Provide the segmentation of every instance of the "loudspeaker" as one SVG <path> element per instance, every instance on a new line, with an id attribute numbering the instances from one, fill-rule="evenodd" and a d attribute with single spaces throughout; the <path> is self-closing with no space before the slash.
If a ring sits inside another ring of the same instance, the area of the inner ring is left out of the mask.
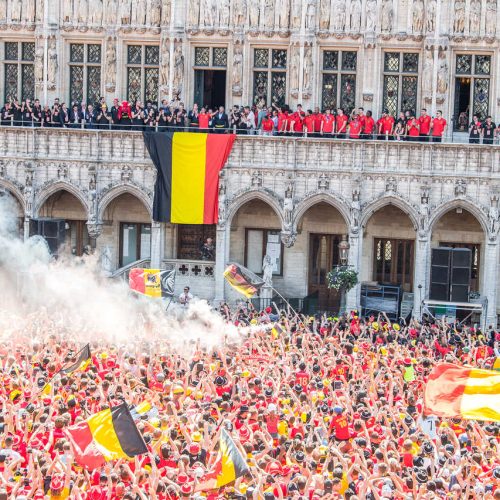
<path id="1" fill-rule="evenodd" d="M 450 300 L 453 302 L 469 302 L 470 285 L 471 265 L 472 253 L 470 249 L 464 249 L 461 248 L 452 250 L 451 271 L 451 281 Z"/>
<path id="2" fill-rule="evenodd" d="M 61 219 L 30 219 L 30 236 L 39 235 L 45 238 L 52 254 L 57 255 L 59 247 L 65 242 L 65 220 Z"/>
<path id="3" fill-rule="evenodd" d="M 431 281 L 429 299 L 434 300 L 457 302 L 469 302 L 471 262 L 472 253 L 470 249 L 460 248 L 455 249 L 447 247 L 440 247 L 432 250 L 431 269 Z"/>
<path id="4" fill-rule="evenodd" d="M 431 281 L 429 297 L 432 300 L 449 301 L 449 295 L 450 272 L 451 254 L 451 248 L 437 248 L 432 249 L 431 268 Z"/>

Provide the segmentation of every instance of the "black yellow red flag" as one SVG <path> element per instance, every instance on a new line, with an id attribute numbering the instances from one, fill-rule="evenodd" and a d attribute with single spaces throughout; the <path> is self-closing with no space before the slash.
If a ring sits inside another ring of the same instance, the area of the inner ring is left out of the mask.
<path id="1" fill-rule="evenodd" d="M 229 284 L 236 290 L 248 298 L 253 297 L 262 286 L 265 283 L 253 273 L 242 266 L 234 263 L 230 263 L 224 272 L 224 276 Z"/>

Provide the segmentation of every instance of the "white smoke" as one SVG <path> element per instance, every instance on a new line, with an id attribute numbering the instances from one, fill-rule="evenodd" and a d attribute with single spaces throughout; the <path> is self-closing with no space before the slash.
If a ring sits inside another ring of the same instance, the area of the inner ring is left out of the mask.
<path id="1" fill-rule="evenodd" d="M 224 341 L 237 342 L 241 333 L 236 327 L 227 324 L 221 316 L 214 312 L 205 301 L 196 301 L 186 310 L 173 303 L 165 314 L 166 302 L 130 293 L 127 282 L 112 280 L 102 277 L 97 257 L 90 256 L 79 259 L 73 257 L 52 259 L 44 242 L 32 238 L 25 242 L 19 238 L 19 233 L 15 202 L 10 196 L 0 196 L 0 335 L 26 337 L 43 342 L 50 334 L 81 342 L 111 342 L 123 345 L 147 344 L 172 348 L 187 354 L 193 349 L 196 341 L 209 348 L 219 345 Z"/>

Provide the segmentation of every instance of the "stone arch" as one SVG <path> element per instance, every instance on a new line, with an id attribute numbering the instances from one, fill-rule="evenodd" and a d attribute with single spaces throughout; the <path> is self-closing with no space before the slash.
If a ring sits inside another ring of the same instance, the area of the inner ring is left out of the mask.
<path id="1" fill-rule="evenodd" d="M 272 208 L 279 220 L 282 228 L 284 227 L 284 222 L 282 210 L 280 204 L 276 195 L 270 191 L 258 190 L 251 190 L 238 195 L 233 199 L 229 207 L 227 218 L 227 224 L 230 226 L 234 217 L 240 208 L 247 203 L 254 200 L 260 200 L 267 204 Z"/>
<path id="2" fill-rule="evenodd" d="M 26 209 L 25 201 L 23 195 L 21 191 L 15 184 L 11 182 L 6 179 L 0 179 L 0 189 L 4 189 L 10 193 L 16 200 L 20 205 L 24 214 Z"/>
<path id="3" fill-rule="evenodd" d="M 98 215 L 98 220 L 101 221 L 105 211 L 108 207 L 110 203 L 121 195 L 125 194 L 129 194 L 135 197 L 143 203 L 150 216 L 152 216 L 152 206 L 151 201 L 148 195 L 138 187 L 127 184 L 119 185 L 112 188 L 107 192 L 105 194 L 99 202 Z"/>
<path id="4" fill-rule="evenodd" d="M 473 201 L 465 199 L 453 199 L 444 202 L 433 209 L 429 222 L 429 232 L 432 233 L 435 225 L 446 213 L 456 208 L 461 208 L 467 211 L 476 218 L 485 234 L 488 234 L 488 223 L 484 213 L 480 206 L 476 205 Z"/>
<path id="5" fill-rule="evenodd" d="M 349 228 L 350 222 L 350 213 L 348 205 L 343 198 L 334 196 L 334 195 L 327 193 L 315 193 L 308 195 L 300 201 L 294 219 L 294 227 L 297 226 L 301 219 L 310 208 L 322 202 L 326 203 L 336 209 L 342 216 L 348 229 Z"/>
<path id="6" fill-rule="evenodd" d="M 376 213 L 379 210 L 389 205 L 393 205 L 400 209 L 403 213 L 407 215 L 412 223 L 415 230 L 418 230 L 418 215 L 412 205 L 402 198 L 397 196 L 384 196 L 368 203 L 364 208 L 360 220 L 361 227 L 365 227 L 372 215 Z"/>
<path id="7" fill-rule="evenodd" d="M 36 197 L 34 216 L 36 218 L 44 204 L 51 196 L 59 191 L 65 191 L 69 193 L 79 200 L 83 208 L 86 213 L 88 218 L 89 209 L 86 197 L 80 190 L 73 185 L 67 182 L 62 181 L 58 181 L 50 184 L 41 190 Z"/>

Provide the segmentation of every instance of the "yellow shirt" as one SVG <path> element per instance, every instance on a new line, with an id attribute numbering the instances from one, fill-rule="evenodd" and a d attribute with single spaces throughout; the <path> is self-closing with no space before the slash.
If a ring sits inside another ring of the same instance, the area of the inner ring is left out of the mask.
<path id="1" fill-rule="evenodd" d="M 69 488 L 64 488 L 59 495 L 54 495 L 50 494 L 50 499 L 53 500 L 65 500 L 69 499 L 69 497 L 70 493 Z"/>

